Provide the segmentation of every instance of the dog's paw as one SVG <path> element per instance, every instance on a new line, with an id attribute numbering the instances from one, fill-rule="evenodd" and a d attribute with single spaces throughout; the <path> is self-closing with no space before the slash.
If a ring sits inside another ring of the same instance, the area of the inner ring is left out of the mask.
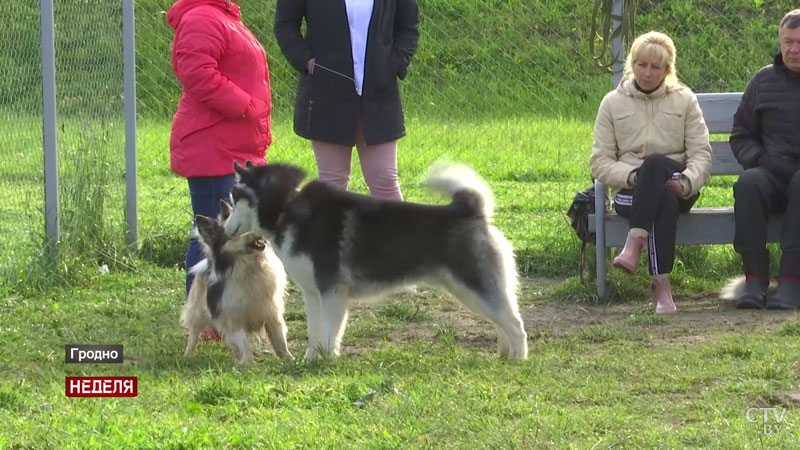
<path id="1" fill-rule="evenodd" d="M 253 364 L 255 360 L 254 356 L 251 352 L 250 354 L 235 359 L 235 363 L 238 365 L 248 365 Z"/>
<path id="2" fill-rule="evenodd" d="M 311 347 L 309 347 L 306 352 L 303 358 L 304 362 L 310 362 L 316 359 L 319 355 L 316 349 Z"/>

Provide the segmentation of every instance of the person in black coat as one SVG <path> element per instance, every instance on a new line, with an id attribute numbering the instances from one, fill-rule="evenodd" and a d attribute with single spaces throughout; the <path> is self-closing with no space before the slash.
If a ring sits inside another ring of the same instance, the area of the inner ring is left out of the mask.
<path id="1" fill-rule="evenodd" d="M 738 308 L 760 308 L 764 305 L 766 289 L 769 283 L 769 259 L 766 247 L 767 222 L 770 214 L 784 213 L 780 243 L 782 253 L 778 281 L 778 291 L 773 295 L 766 296 L 766 308 L 771 309 L 797 309 L 800 304 L 800 8 L 786 14 L 779 26 L 780 52 L 774 57 L 774 63 L 759 70 L 748 83 L 735 116 L 730 142 L 733 153 L 745 170 L 734 186 L 734 198 L 735 230 L 734 249 L 741 254 L 745 279 L 745 292 L 736 302 Z"/>
<path id="2" fill-rule="evenodd" d="M 418 42 L 418 6 L 415 0 L 277 0 L 274 31 L 282 52 L 299 74 L 293 129 L 300 136 L 311 140 L 321 180 L 346 190 L 349 181 L 352 147 L 357 147 L 364 176 L 372 196 L 402 200 L 397 173 L 397 140 L 405 135 L 402 107 L 398 87 L 398 79 L 404 79 Z M 300 31 L 304 20 L 306 28 L 305 36 Z"/>

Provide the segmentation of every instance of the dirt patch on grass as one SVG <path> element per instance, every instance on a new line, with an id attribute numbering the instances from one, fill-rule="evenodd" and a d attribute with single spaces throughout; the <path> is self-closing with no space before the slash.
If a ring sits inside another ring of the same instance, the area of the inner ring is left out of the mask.
<path id="1" fill-rule="evenodd" d="M 523 280 L 520 309 L 530 340 L 559 338 L 577 335 L 592 339 L 598 335 L 629 335 L 652 346 L 683 345 L 713 341 L 728 335 L 754 332 L 775 333 L 786 323 L 800 320 L 798 312 L 738 310 L 729 302 L 721 300 L 712 292 L 699 295 L 675 297 L 678 313 L 672 316 L 655 316 L 648 296 L 644 296 L 640 302 L 600 305 L 564 301 L 553 294 L 553 288 L 563 280 L 537 278 Z M 422 290 L 414 295 L 405 295 L 389 300 L 411 304 L 425 312 L 422 320 L 404 321 L 401 317 L 388 324 L 370 325 L 376 315 L 380 316 L 380 305 L 356 305 L 352 311 L 350 323 L 362 327 L 357 333 L 346 332 L 343 350 L 347 353 L 383 346 L 385 342 L 430 341 L 443 338 L 452 338 L 466 346 L 494 351 L 496 344 L 496 331 L 490 323 L 440 292 L 429 290 Z M 371 337 L 369 326 L 375 326 L 375 339 Z"/>

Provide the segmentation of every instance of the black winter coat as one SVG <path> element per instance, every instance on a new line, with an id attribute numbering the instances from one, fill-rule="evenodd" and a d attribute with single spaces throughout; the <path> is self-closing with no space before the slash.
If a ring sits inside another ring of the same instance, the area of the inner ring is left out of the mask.
<path id="1" fill-rule="evenodd" d="M 746 169 L 754 167 L 764 167 L 780 177 L 788 178 L 800 169 L 800 74 L 786 68 L 779 53 L 774 60 L 774 64 L 764 67 L 756 73 L 748 84 L 734 118 L 733 128 L 729 140 L 733 153 L 741 165 Z"/>
<path id="2" fill-rule="evenodd" d="M 363 86 L 361 99 L 356 93 L 353 80 L 354 74 L 348 19 L 344 0 L 277 0 L 274 31 L 281 50 L 291 64 L 300 74 L 295 107 L 294 128 L 296 133 L 304 138 L 351 146 L 355 144 L 356 119 L 358 103 L 362 103 L 365 142 L 370 146 L 395 140 L 405 135 L 402 107 L 398 87 L 398 78 L 403 79 L 418 42 L 418 0 L 375 0 L 368 33 Z M 307 73 L 306 62 L 315 57 L 316 66 L 312 77 Z M 306 23 L 306 35 L 300 33 L 303 19 Z"/>

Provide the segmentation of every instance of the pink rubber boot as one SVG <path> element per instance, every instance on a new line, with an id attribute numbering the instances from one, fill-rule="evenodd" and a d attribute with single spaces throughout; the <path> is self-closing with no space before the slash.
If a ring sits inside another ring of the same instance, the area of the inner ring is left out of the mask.
<path id="1" fill-rule="evenodd" d="M 672 297 L 670 278 L 669 274 L 661 274 L 652 276 L 651 289 L 653 293 L 656 314 L 675 314 L 677 310 Z"/>
<path id="2" fill-rule="evenodd" d="M 640 257 L 645 245 L 645 240 L 646 236 L 641 236 L 631 229 L 628 234 L 623 249 L 619 255 L 614 258 L 613 265 L 630 273 L 635 272 L 639 265 Z"/>

